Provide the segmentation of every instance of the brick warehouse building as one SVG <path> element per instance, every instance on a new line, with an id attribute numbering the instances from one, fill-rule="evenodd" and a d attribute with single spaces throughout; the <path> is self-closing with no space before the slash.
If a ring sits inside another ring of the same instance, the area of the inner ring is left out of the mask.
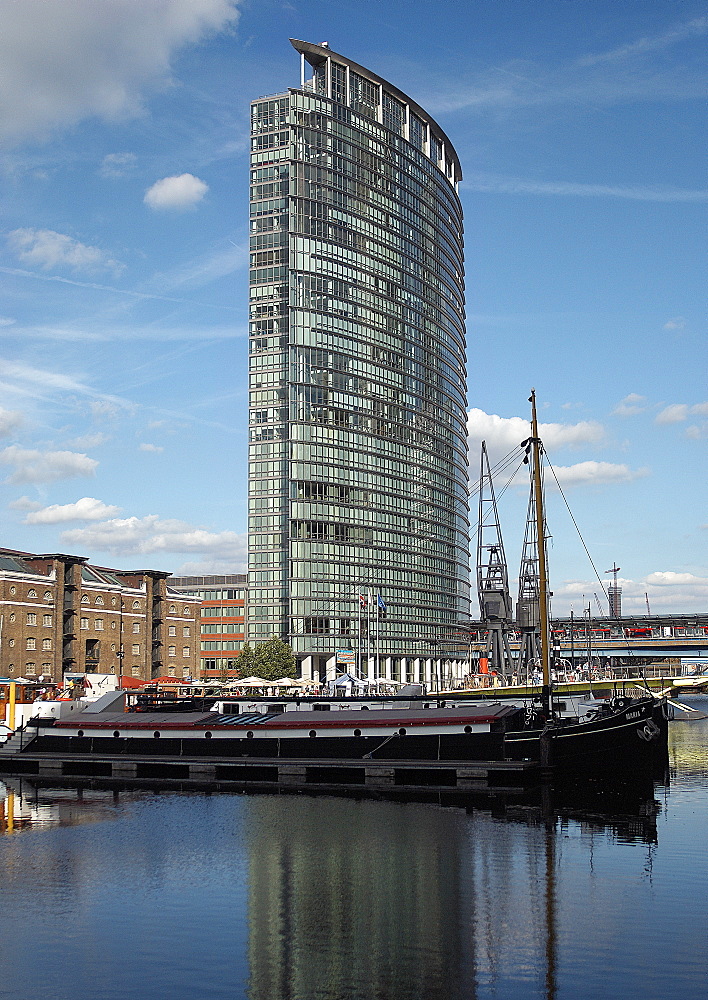
<path id="1" fill-rule="evenodd" d="M 199 658 L 199 598 L 170 590 L 167 572 L 151 570 L 126 571 L 91 565 L 85 557 L 63 554 L 34 554 L 0 547 L 0 675 L 11 678 L 21 676 L 59 683 L 66 673 L 118 673 L 146 680 L 160 676 L 195 677 Z"/>

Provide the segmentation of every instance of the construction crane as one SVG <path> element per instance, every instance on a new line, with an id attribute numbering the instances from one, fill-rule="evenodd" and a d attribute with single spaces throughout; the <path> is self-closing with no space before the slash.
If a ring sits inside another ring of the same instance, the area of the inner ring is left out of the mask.
<path id="1" fill-rule="evenodd" d="M 613 584 L 608 588 L 609 592 L 609 613 L 610 617 L 621 618 L 621 589 L 618 585 L 617 576 L 621 569 L 613 561 L 613 567 L 605 572 L 613 574 Z"/>

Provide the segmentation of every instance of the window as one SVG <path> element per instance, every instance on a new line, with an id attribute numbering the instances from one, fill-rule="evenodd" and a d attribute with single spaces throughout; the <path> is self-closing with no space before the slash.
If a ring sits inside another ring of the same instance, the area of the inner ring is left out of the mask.
<path id="1" fill-rule="evenodd" d="M 26 674 L 36 674 L 36 663 L 31 661 L 28 662 L 26 662 L 25 669 Z"/>
<path id="2" fill-rule="evenodd" d="M 183 637 L 190 637 L 191 634 L 189 626 L 184 626 L 183 629 Z"/>
<path id="3" fill-rule="evenodd" d="M 172 625 L 168 627 L 168 635 L 171 636 L 176 636 L 176 627 Z"/>
<path id="4" fill-rule="evenodd" d="M 9 618 L 10 623 L 14 623 L 16 620 L 16 616 L 14 612 L 11 612 Z"/>
<path id="5" fill-rule="evenodd" d="M 51 650 L 52 648 L 52 641 L 50 638 L 46 638 L 42 640 L 42 649 L 45 650 Z"/>
<path id="6" fill-rule="evenodd" d="M 189 616 L 191 613 L 190 608 L 188 607 L 184 607 L 183 609 L 183 613 L 185 616 Z"/>
<path id="7" fill-rule="evenodd" d="M 81 618 L 80 621 L 80 628 L 83 630 L 87 630 L 89 627 L 89 622 L 88 618 Z"/>
<path id="8" fill-rule="evenodd" d="M 9 641 L 9 646 L 14 648 L 15 642 L 14 638 L 10 638 Z"/>
<path id="9" fill-rule="evenodd" d="M 98 597 L 97 595 L 95 602 L 96 606 L 103 606 L 104 602 L 103 598 L 99 595 Z"/>
<path id="10" fill-rule="evenodd" d="M 132 631 L 134 634 L 140 632 L 140 623 L 138 622 L 133 622 L 132 627 Z"/>
<path id="11" fill-rule="evenodd" d="M 31 588 L 28 592 L 28 598 L 36 598 L 37 594 L 36 590 L 32 589 Z"/>
<path id="12" fill-rule="evenodd" d="M 81 599 L 81 604 L 90 604 L 88 596 L 84 595 Z"/>
<path id="13" fill-rule="evenodd" d="M 31 637 L 26 639 L 26 649 L 30 650 L 36 649 L 36 639 L 33 637 Z"/>
<path id="14" fill-rule="evenodd" d="M 43 625 L 49 627 L 51 627 L 53 622 L 52 617 L 51 615 L 44 615 L 43 618 Z"/>
<path id="15" fill-rule="evenodd" d="M 133 644 L 132 647 L 132 654 L 137 657 L 140 653 L 140 645 L 138 644 Z"/>
<path id="16" fill-rule="evenodd" d="M 183 658 L 189 658 L 190 654 L 190 647 L 188 646 L 184 646 L 183 649 Z"/>
<path id="17" fill-rule="evenodd" d="M 176 656 L 176 646 L 172 645 L 168 647 L 168 654 L 171 658 L 172 657 Z"/>
<path id="18" fill-rule="evenodd" d="M 132 676 L 137 677 L 140 675 L 140 667 L 137 665 L 133 665 L 131 669 Z"/>
<path id="19" fill-rule="evenodd" d="M 53 596 L 51 591 L 45 591 L 44 594 L 44 601 L 47 602 L 52 602 L 53 600 Z"/>
<path id="20" fill-rule="evenodd" d="M 169 612 L 171 613 L 175 613 L 176 610 L 175 605 L 170 605 L 169 608 Z"/>
<path id="21" fill-rule="evenodd" d="M 133 609 L 139 609 L 140 607 L 140 603 L 138 600 L 134 600 L 133 603 Z"/>
<path id="22" fill-rule="evenodd" d="M 36 613 L 27 613 L 26 620 L 26 625 L 37 625 L 37 617 Z"/>
<path id="23" fill-rule="evenodd" d="M 14 585 L 10 587 L 10 593 L 11 595 L 15 595 L 16 593 L 16 588 Z"/>
<path id="24" fill-rule="evenodd" d="M 98 618 L 94 620 L 94 626 L 95 630 L 103 630 L 104 625 L 103 620 L 104 619 Z"/>

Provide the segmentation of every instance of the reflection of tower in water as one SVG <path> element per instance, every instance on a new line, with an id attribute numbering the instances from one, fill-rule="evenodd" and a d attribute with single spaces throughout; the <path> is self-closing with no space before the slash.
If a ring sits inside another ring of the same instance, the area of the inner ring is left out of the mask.
<path id="1" fill-rule="evenodd" d="M 314 798 L 255 798 L 250 805 L 249 940 L 249 1000 L 270 998 L 359 996 L 396 998 L 456 995 L 450 984 L 466 984 L 460 994 L 474 996 L 474 966 L 471 953 L 471 915 L 464 911 L 473 895 L 463 892 L 462 866 L 467 865 L 465 829 L 470 819 L 463 813 L 416 805 L 328 798 L 321 805 Z"/>

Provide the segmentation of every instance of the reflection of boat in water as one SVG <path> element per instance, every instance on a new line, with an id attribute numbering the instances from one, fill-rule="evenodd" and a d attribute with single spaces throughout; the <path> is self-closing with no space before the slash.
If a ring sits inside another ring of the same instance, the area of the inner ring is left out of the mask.
<path id="1" fill-rule="evenodd" d="M 136 756 L 184 761 L 189 758 L 212 762 L 276 762 L 300 765 L 302 782 L 308 782 L 307 765 L 347 765 L 352 782 L 368 780 L 367 769 L 384 764 L 447 763 L 458 768 L 455 780 L 461 780 L 460 768 L 480 762 L 535 762 L 563 774 L 653 766 L 666 751 L 668 723 L 665 701 L 652 697 L 619 697 L 597 704 L 583 715 L 559 714 L 552 702 L 550 680 L 550 628 L 546 563 L 546 537 L 541 474 L 542 445 L 538 436 L 535 397 L 532 393 L 532 431 L 527 446 L 531 462 L 537 523 L 540 599 L 540 642 L 543 679 L 539 709 L 519 703 L 477 703 L 461 697 L 448 699 L 401 697 L 363 700 L 273 699 L 255 703 L 251 698 L 222 699 L 209 712 L 117 712 L 109 694 L 73 718 L 33 720 L 28 731 L 30 742 L 16 742 L 0 753 L 3 768 L 12 771 L 12 759 L 47 754 L 69 761 L 74 774 L 78 759 L 110 760 Z M 454 782 L 452 777 L 440 774 L 444 782 Z"/>

